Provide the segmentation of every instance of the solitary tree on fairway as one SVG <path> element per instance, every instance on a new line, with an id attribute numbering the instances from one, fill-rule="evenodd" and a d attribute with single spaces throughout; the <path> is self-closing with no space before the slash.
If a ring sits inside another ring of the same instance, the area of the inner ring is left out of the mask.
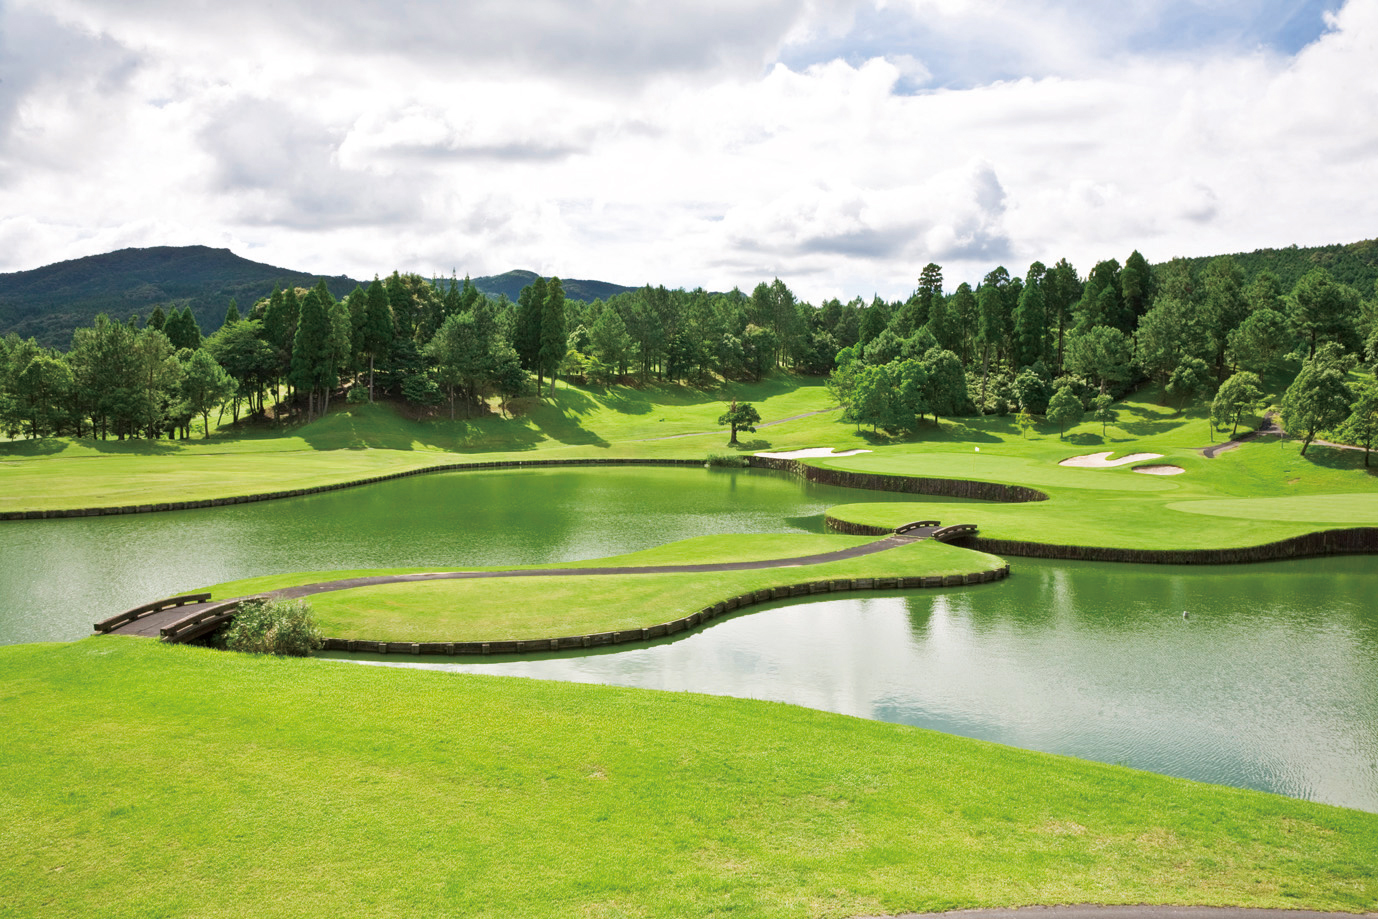
<path id="1" fill-rule="evenodd" d="M 1105 436 L 1107 425 L 1118 421 L 1118 413 L 1114 406 L 1114 398 L 1108 394 L 1103 394 L 1096 397 L 1092 405 L 1092 419 L 1102 423 L 1102 435 Z"/>
<path id="2" fill-rule="evenodd" d="M 755 407 L 748 403 L 739 404 L 734 400 L 727 412 L 720 416 L 718 424 L 731 426 L 731 434 L 729 445 L 738 445 L 737 435 L 739 430 L 751 433 L 756 431 L 755 425 L 762 421 Z"/>
<path id="3" fill-rule="evenodd" d="M 1070 386 L 1063 386 L 1053 397 L 1049 404 L 1047 415 L 1049 421 L 1059 425 L 1059 439 L 1063 439 L 1063 434 L 1067 426 L 1079 423 L 1084 413 L 1082 404 Z"/>

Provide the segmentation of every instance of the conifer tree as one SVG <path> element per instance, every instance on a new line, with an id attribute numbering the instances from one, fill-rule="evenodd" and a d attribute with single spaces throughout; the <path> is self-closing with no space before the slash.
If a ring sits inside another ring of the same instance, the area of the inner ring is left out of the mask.
<path id="1" fill-rule="evenodd" d="M 380 357 L 385 357 L 394 338 L 394 327 L 392 314 L 386 290 L 376 275 L 367 292 L 361 349 L 369 358 L 369 400 L 371 404 L 374 400 L 374 378 L 375 360 Z"/>
<path id="2" fill-rule="evenodd" d="M 299 393 L 304 390 L 308 397 L 308 422 L 315 416 L 317 397 L 327 386 L 327 379 L 332 375 L 330 369 L 330 345 L 331 327 L 326 307 L 321 301 L 317 290 L 313 289 L 300 301 L 300 312 L 293 344 L 290 380 Z"/>
<path id="3" fill-rule="evenodd" d="M 567 338 L 565 316 L 565 297 L 562 283 L 558 277 L 552 277 L 548 283 L 541 315 L 540 338 L 540 361 L 542 368 L 549 373 L 551 383 L 550 396 L 554 397 L 555 378 L 557 370 L 567 351 Z"/>

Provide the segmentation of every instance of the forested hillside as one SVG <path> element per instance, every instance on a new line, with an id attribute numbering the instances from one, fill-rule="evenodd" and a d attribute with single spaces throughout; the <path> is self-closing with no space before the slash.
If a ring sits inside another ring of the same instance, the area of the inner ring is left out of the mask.
<path id="1" fill-rule="evenodd" d="M 317 276 L 247 260 L 225 249 L 192 246 L 129 249 L 57 263 L 28 271 L 0 274 L 0 334 L 11 331 L 49 346 L 69 348 L 75 327 L 89 326 L 100 313 L 123 320 L 136 313 L 146 317 L 156 305 L 189 307 L 199 326 L 207 331 L 218 328 L 232 299 L 245 306 L 268 294 L 275 285 L 314 286 Z M 334 296 L 344 296 L 357 283 L 343 276 L 325 279 Z"/>
<path id="2" fill-rule="evenodd" d="M 62 262 L 23 272 L 0 274 L 0 336 L 11 331 L 44 345 L 67 349 L 76 328 L 91 325 L 99 313 L 122 321 L 135 313 L 146 319 L 157 305 L 165 311 L 189 307 L 198 327 L 207 334 L 220 327 L 231 299 L 244 311 L 277 287 L 314 288 L 320 276 L 244 259 L 227 249 L 190 246 L 129 249 Z M 476 278 L 472 283 L 481 293 L 513 299 L 538 276 L 532 271 L 511 271 L 501 275 Z M 569 280 L 565 285 L 569 299 L 592 301 L 632 289 L 597 280 Z M 327 288 L 336 299 L 346 295 L 359 283 L 345 276 L 325 277 Z"/>
<path id="3" fill-rule="evenodd" d="M 539 277 L 534 271 L 514 270 L 500 275 L 475 278 L 471 282 L 481 292 L 495 297 L 504 296 L 515 302 L 523 289 L 533 283 Z M 565 279 L 563 283 L 565 294 L 568 299 L 588 302 L 609 297 L 636 289 L 626 286 L 594 280 Z"/>
<path id="4" fill-rule="evenodd" d="M 1315 268 L 1325 268 L 1335 281 L 1352 286 L 1366 293 L 1372 292 L 1378 279 L 1378 238 L 1354 243 L 1301 248 L 1296 246 L 1277 249 L 1261 249 L 1248 253 L 1237 253 L 1230 256 L 1249 280 L 1265 270 L 1277 277 L 1283 287 L 1290 290 L 1303 275 Z M 1183 259 L 1195 272 L 1204 269 L 1214 256 Z M 1155 266 L 1155 271 L 1161 275 L 1168 263 Z"/>

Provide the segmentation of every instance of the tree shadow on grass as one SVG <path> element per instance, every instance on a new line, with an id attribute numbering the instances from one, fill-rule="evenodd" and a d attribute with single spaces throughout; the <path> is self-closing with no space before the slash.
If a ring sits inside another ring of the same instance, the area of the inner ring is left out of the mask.
<path id="1" fill-rule="evenodd" d="M 51 456 L 63 452 L 69 444 L 65 439 L 57 438 L 42 438 L 35 440 L 21 440 L 0 442 L 0 457 L 18 458 Z M 99 445 L 98 440 L 92 445 Z M 80 443 L 86 443 L 85 438 Z"/>
<path id="2" fill-rule="evenodd" d="M 1309 446 L 1305 455 L 1302 459 L 1310 461 L 1313 465 L 1329 469 L 1344 471 L 1365 471 L 1370 475 L 1378 474 L 1378 467 L 1371 465 L 1366 469 L 1364 463 L 1365 456 L 1363 450 L 1350 450 L 1313 443 Z M 1369 459 L 1370 465 L 1376 461 L 1371 455 Z"/>

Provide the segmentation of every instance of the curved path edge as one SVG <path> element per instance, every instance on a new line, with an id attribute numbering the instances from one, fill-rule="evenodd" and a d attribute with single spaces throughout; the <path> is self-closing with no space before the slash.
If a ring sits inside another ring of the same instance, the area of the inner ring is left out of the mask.
<path id="1" fill-rule="evenodd" d="M 958 910 L 934 913 L 908 913 L 868 919 L 1010 919 L 1335 919 L 1339 917 L 1378 917 L 1374 912 L 1360 913 L 1326 912 L 1286 909 L 1230 907 L 1141 905 L 1114 905 L 1077 904 L 1071 905 Z"/>

